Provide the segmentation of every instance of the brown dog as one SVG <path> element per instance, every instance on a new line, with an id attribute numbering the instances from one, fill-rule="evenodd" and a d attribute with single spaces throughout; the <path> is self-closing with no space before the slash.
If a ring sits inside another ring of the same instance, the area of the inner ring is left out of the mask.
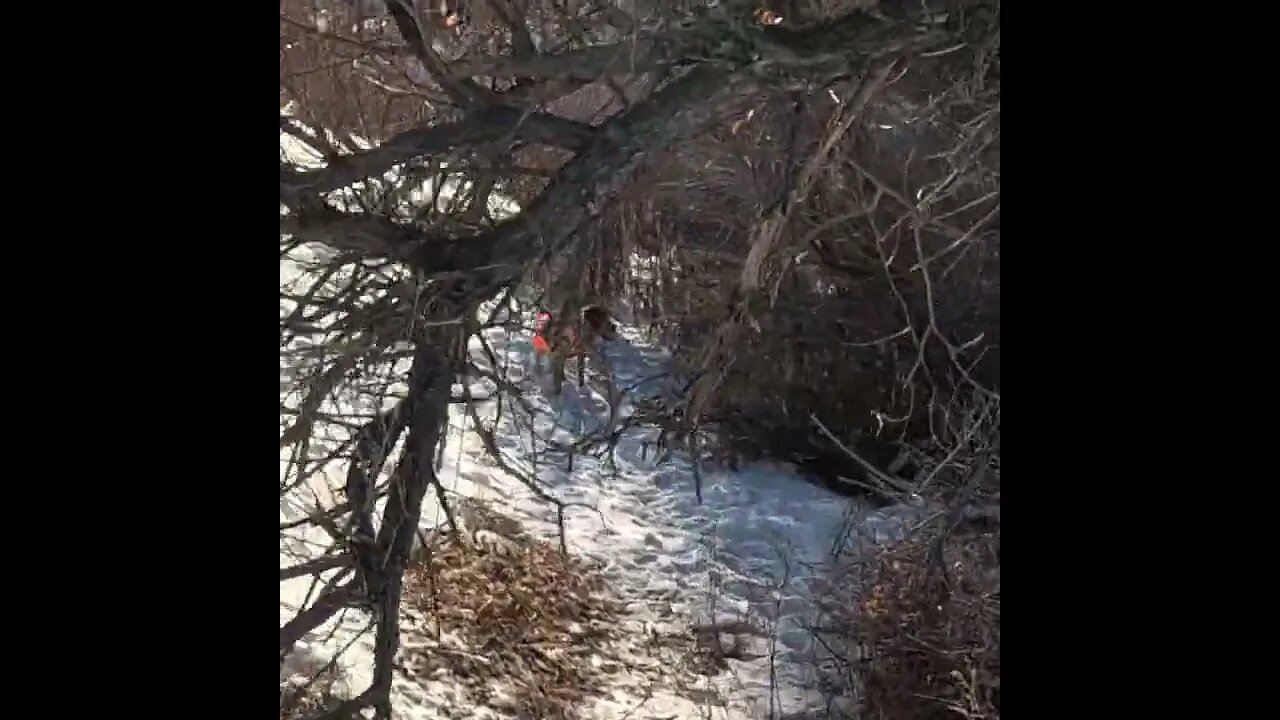
<path id="1" fill-rule="evenodd" d="M 606 308 L 598 305 L 590 305 L 580 311 L 577 321 L 567 322 L 554 318 L 548 312 L 539 313 L 535 330 L 534 345 L 540 357 L 545 355 L 551 358 L 554 392 L 558 394 L 565 379 L 564 366 L 566 359 L 574 357 L 580 358 L 578 384 L 581 388 L 585 381 L 585 361 L 597 348 L 601 339 L 613 340 L 618 338 L 616 326 Z"/>

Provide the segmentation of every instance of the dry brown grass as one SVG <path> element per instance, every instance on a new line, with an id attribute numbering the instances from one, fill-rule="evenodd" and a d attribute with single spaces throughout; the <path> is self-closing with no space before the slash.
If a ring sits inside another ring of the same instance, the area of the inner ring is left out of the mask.
<path id="1" fill-rule="evenodd" d="M 999 531 L 950 540 L 938 558 L 939 534 L 923 532 L 879 555 L 868 567 L 852 562 L 845 566 L 833 586 L 869 588 L 854 599 L 833 594 L 823 601 L 825 642 L 845 658 L 827 677 L 827 691 L 836 694 L 857 694 L 863 720 L 999 719 L 1000 674 L 1000 610 Z"/>
<path id="2" fill-rule="evenodd" d="M 620 606 L 611 598 L 601 579 L 580 561 L 563 555 L 550 543 L 511 536 L 493 543 L 454 539 L 436 541 L 424 561 L 405 572 L 404 612 L 413 632 L 406 634 L 402 655 L 404 667 L 420 678 L 451 677 L 462 685 L 475 703 L 532 717 L 569 720 L 575 718 L 583 701 L 602 690 L 609 670 L 607 647 L 616 637 Z M 511 687 L 510 694 L 494 690 L 499 684 Z"/>

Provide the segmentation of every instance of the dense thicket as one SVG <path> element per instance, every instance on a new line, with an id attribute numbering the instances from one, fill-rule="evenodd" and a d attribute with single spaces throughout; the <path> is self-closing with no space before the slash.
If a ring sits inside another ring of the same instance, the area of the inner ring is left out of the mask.
<path id="1" fill-rule="evenodd" d="M 281 627 L 281 661 L 309 631 L 353 607 L 371 614 L 378 653 L 373 686 L 338 709 L 346 714 L 368 705 L 387 716 L 403 580 L 424 495 L 444 496 L 433 468 L 453 382 L 475 372 L 464 352 L 483 301 L 533 288 L 561 307 L 604 301 L 624 308 L 673 350 L 672 393 L 634 418 L 666 428 L 666 441 L 729 462 L 768 457 L 796 460 L 832 482 L 887 502 L 934 502 L 957 518 L 999 506 L 1000 37 L 998 0 L 790 0 L 761 8 L 748 2 L 532 0 L 338 2 L 287 0 L 281 3 L 281 134 L 281 252 L 291 274 L 281 291 L 281 495 L 311 486 L 318 500 L 281 532 L 309 525 L 332 541 L 333 551 L 289 569 L 288 577 L 317 577 L 318 596 Z M 937 532 L 944 543 L 967 532 L 958 520 Z M 468 19 L 457 28 L 441 21 L 441 11 Z"/>

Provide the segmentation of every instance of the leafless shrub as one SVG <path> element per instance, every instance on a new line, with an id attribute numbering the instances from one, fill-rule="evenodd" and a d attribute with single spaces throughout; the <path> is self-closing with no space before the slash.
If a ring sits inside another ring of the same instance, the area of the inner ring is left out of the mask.
<path id="1" fill-rule="evenodd" d="M 282 678 L 280 701 L 280 720 L 296 720 L 330 711 L 337 708 L 346 699 L 341 687 L 343 680 L 341 672 L 333 662 L 307 656 L 300 662 L 296 660 L 289 669 L 289 676 Z"/>
<path id="2" fill-rule="evenodd" d="M 429 92 L 414 85 L 408 75 L 404 57 L 386 14 L 371 14 L 358 3 L 285 0 L 281 3 L 281 49 L 280 80 L 282 105 L 290 104 L 304 122 L 344 135 L 351 132 L 377 141 L 432 118 L 430 106 L 424 102 Z"/>
<path id="3" fill-rule="evenodd" d="M 832 713 L 831 717 L 888 718 L 999 718 L 1000 698 L 1000 592 L 998 531 L 986 531 L 948 539 L 936 525 L 865 561 L 848 558 L 836 566 L 830 579 L 837 590 L 820 599 L 823 618 L 816 635 L 831 652 L 822 669 L 823 688 L 832 695 L 856 695 L 857 714 Z"/>
<path id="4" fill-rule="evenodd" d="M 812 463 L 823 474 L 859 478 L 866 474 L 814 430 L 814 417 L 882 470 L 899 458 L 949 447 L 950 415 L 999 397 L 999 28 L 991 5 L 950 1 L 928 19 L 953 41 L 943 50 L 863 68 L 860 77 L 800 91 L 764 93 L 739 107 L 733 124 L 688 142 L 675 152 L 652 158 L 644 178 L 655 190 L 639 199 L 623 198 L 612 211 L 608 236 L 622 238 L 623 252 L 640 251 L 660 261 L 651 276 L 632 290 L 638 310 L 674 349 L 678 369 L 692 384 L 679 424 L 692 433 L 699 424 L 716 428 L 725 459 L 751 459 L 759 453 Z M 902 13 L 897 4 L 880 3 L 882 13 Z"/>
<path id="5" fill-rule="evenodd" d="M 292 688 L 282 688 L 282 707 L 286 709 L 280 714 L 281 720 L 298 720 L 332 711 L 339 707 L 344 699 L 334 693 L 333 688 L 334 681 L 323 675 L 322 678 L 302 691 Z"/>
<path id="6" fill-rule="evenodd" d="M 963 425 L 954 428 L 951 444 L 938 459 L 926 459 L 911 512 L 890 532 L 870 532 L 865 521 L 849 523 L 834 543 L 835 553 L 825 568 L 815 598 L 819 614 L 811 629 L 820 653 L 813 658 L 817 686 L 829 700 L 827 718 L 998 718 L 1000 677 L 1000 486 L 998 408 L 987 405 L 971 409 Z"/>

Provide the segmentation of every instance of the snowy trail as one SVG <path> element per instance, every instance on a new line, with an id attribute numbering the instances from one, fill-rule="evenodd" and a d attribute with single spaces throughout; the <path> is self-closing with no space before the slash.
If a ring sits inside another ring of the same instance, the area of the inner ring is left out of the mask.
<path id="1" fill-rule="evenodd" d="M 846 499 L 797 477 L 787 468 L 759 465 L 732 472 L 703 467 L 701 505 L 696 498 L 690 457 L 678 453 L 659 466 L 652 450 L 642 450 L 654 433 L 635 428 L 622 436 L 611 463 L 591 456 L 576 456 L 572 472 L 542 462 L 537 475 L 545 490 L 562 501 L 586 503 L 595 509 L 576 507 L 566 510 L 565 527 L 569 551 L 596 562 L 616 592 L 627 600 L 636 625 L 664 635 L 688 635 L 689 627 L 744 621 L 765 637 L 748 632 L 727 633 L 719 639 L 723 648 L 742 642 L 742 652 L 756 659 L 728 661 L 731 671 L 705 683 L 733 702 L 712 714 L 713 718 L 769 718 L 771 686 L 777 716 L 810 707 L 818 700 L 801 690 L 810 644 L 804 626 L 811 612 L 808 596 L 814 566 L 828 558 L 833 543 L 851 513 L 860 518 L 860 528 L 881 539 L 889 537 L 898 524 L 893 515 L 871 514 Z M 556 536 L 556 511 L 492 465 L 458 413 L 453 419 L 441 482 L 458 495 L 481 498 L 544 537 Z M 538 383 L 528 377 L 518 383 L 533 406 L 544 411 L 534 425 L 539 436 L 572 440 L 572 431 L 604 422 L 608 402 L 591 385 L 580 391 L 572 381 L 566 383 L 561 403 L 549 403 Z M 666 355 L 623 327 L 624 342 L 607 348 L 616 386 L 626 388 L 663 373 Z M 486 339 L 514 380 L 531 367 L 531 337 L 527 331 L 490 330 Z M 531 441 L 527 427 L 517 428 L 509 411 L 496 436 L 509 463 L 527 472 Z M 633 713 L 631 717 L 705 717 L 705 710 L 676 696 L 651 700 L 645 714 Z M 592 718 L 620 717 L 623 704 L 600 707 Z M 769 637 L 776 637 L 774 679 L 771 684 Z M 436 508 L 423 506 L 427 524 L 440 515 Z M 558 423 L 552 406 L 562 404 Z"/>
<path id="2" fill-rule="evenodd" d="M 740 720 L 776 717 L 814 706 L 817 700 L 802 689 L 810 646 L 803 627 L 811 612 L 808 598 L 813 566 L 824 560 L 851 513 L 859 518 L 858 527 L 886 540 L 901 522 L 897 514 L 868 514 L 848 500 L 795 476 L 788 468 L 757 465 L 733 473 L 703 466 L 702 503 L 697 502 L 690 458 L 678 453 L 660 465 L 642 448 L 653 432 L 638 428 L 623 434 L 611 463 L 589 456 L 577 456 L 571 473 L 562 462 L 539 461 L 537 476 L 543 491 L 561 500 L 592 506 L 567 508 L 564 518 L 568 550 L 596 564 L 614 592 L 626 602 L 630 628 L 638 637 L 689 638 L 692 627 L 739 622 L 732 632 L 708 633 L 707 640 L 738 649 L 749 659 L 727 661 L 727 673 L 689 673 L 686 686 L 644 692 L 621 685 L 583 717 L 646 720 L 707 717 Z M 549 539 L 557 536 L 556 510 L 488 458 L 461 405 L 452 407 L 440 479 L 454 501 L 471 497 L 520 522 L 531 534 Z M 603 422 L 608 402 L 589 384 L 581 390 L 567 381 L 560 403 L 551 403 L 530 374 L 531 338 L 527 331 L 490 329 L 485 339 L 538 413 L 533 425 L 539 436 L 570 440 L 584 427 Z M 661 373 L 666 355 L 624 327 L 626 341 L 607 349 L 617 387 L 625 388 Z M 397 704 L 404 718 L 437 718 L 464 699 L 444 683 L 423 684 L 397 683 Z M 347 662 L 349 683 L 356 692 L 368 684 L 372 653 L 371 636 L 358 637 L 364 618 L 348 619 L 334 638 L 309 649 L 323 658 L 350 641 L 354 648 Z M 508 407 L 495 435 L 509 465 L 529 473 L 530 434 Z M 282 623 L 303 600 L 304 579 L 282 585 Z M 422 528 L 442 527 L 446 519 L 430 493 L 422 509 Z M 494 403 L 484 403 L 482 417 L 494 415 Z M 313 551 L 327 541 L 312 533 Z M 500 716 L 476 707 L 475 717 Z M 299 561 L 282 553 L 282 566 Z M 298 516 L 282 508 L 282 521 Z M 292 548 L 309 554 L 298 539 Z"/>

